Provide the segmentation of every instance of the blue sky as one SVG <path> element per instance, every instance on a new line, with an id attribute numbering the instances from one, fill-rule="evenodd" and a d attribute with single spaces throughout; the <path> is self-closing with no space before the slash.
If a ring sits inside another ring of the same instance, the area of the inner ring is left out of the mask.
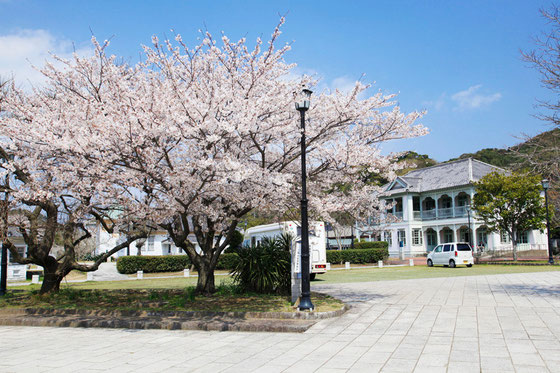
<path id="1" fill-rule="evenodd" d="M 0 0 L 0 76 L 15 74 L 16 78 L 35 82 L 39 77 L 29 69 L 29 62 L 40 65 L 50 51 L 66 56 L 74 48 L 86 54 L 92 31 L 99 40 L 112 37 L 110 51 L 132 63 L 138 60 L 141 50 L 140 45 L 149 43 L 152 35 L 172 36 L 171 28 L 181 34 L 187 43 L 195 43 L 200 29 L 207 29 L 215 35 L 223 31 L 232 39 L 246 37 L 251 41 L 258 36 L 269 37 L 281 14 L 287 16 L 281 41 L 294 43 L 286 59 L 298 64 L 298 71 L 314 73 L 323 79 L 323 87 L 344 88 L 360 78 L 387 93 L 399 93 L 397 100 L 404 111 L 427 109 L 428 113 L 421 121 L 432 133 L 422 138 L 393 142 L 384 146 L 385 151 L 415 150 L 441 161 L 483 148 L 510 146 L 520 141 L 515 137 L 524 133 L 533 135 L 550 128 L 533 116 L 539 112 L 534 106 L 537 99 L 547 99 L 552 95 L 540 86 L 539 75 L 521 60 L 520 51 L 533 48 L 532 38 L 549 27 L 539 14 L 539 9 L 550 5 L 550 1 L 529 0 L 409 1 L 170 1 L 66 1 Z"/>

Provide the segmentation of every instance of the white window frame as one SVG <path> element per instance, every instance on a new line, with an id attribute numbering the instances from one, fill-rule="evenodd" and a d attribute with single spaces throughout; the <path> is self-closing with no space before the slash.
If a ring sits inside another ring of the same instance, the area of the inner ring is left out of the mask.
<path id="1" fill-rule="evenodd" d="M 406 246 L 406 230 L 399 230 L 397 231 L 397 235 L 399 246 L 401 241 L 403 242 L 403 247 Z"/>
<path id="2" fill-rule="evenodd" d="M 443 234 L 443 238 L 445 242 L 443 243 L 448 243 L 453 242 L 453 237 L 454 233 L 453 230 L 449 229 L 445 229 Z"/>
<path id="3" fill-rule="evenodd" d="M 146 251 L 154 251 L 155 236 L 148 236 L 147 240 L 146 241 Z"/>
<path id="4" fill-rule="evenodd" d="M 511 243 L 511 239 L 510 234 L 504 231 L 500 231 L 500 242 L 503 243 Z"/>
<path id="5" fill-rule="evenodd" d="M 385 231 L 384 234 L 384 239 L 388 244 L 388 246 L 392 246 L 392 232 L 390 231 Z"/>
<path id="6" fill-rule="evenodd" d="M 422 246 L 423 244 L 423 237 L 422 230 L 419 228 L 413 228 L 412 231 L 412 244 L 415 246 Z"/>

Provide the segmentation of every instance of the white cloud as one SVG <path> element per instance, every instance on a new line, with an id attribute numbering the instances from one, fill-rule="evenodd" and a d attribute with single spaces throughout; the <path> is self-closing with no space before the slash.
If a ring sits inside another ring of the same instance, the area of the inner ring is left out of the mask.
<path id="1" fill-rule="evenodd" d="M 331 81 L 330 87 L 333 91 L 337 89 L 342 92 L 345 93 L 350 93 L 354 88 L 356 84 L 356 80 L 354 80 L 346 76 L 342 76 L 336 78 Z"/>
<path id="2" fill-rule="evenodd" d="M 502 96 L 501 93 L 496 93 L 484 95 L 484 94 L 477 93 L 482 86 L 483 85 L 478 85 L 472 86 L 465 90 L 456 93 L 451 96 L 451 99 L 457 103 L 456 109 L 460 110 L 473 109 L 488 105 L 501 99 Z"/>
<path id="3" fill-rule="evenodd" d="M 41 84 L 44 80 L 42 74 L 34 69 L 33 65 L 39 68 L 43 66 L 46 60 L 52 60 L 50 53 L 55 54 L 63 58 L 70 58 L 75 49 L 73 43 L 69 40 L 57 38 L 46 30 L 37 29 L 33 30 L 26 29 L 10 34 L 0 35 L 0 75 L 3 79 L 14 77 L 17 84 L 25 86 Z M 88 47 L 76 48 L 75 52 L 79 55 L 91 55 L 92 48 Z"/>
<path id="4" fill-rule="evenodd" d="M 436 100 L 423 101 L 421 106 L 430 107 L 431 107 L 438 111 L 439 111 L 444 108 L 447 99 L 447 95 L 448 94 L 444 93 L 443 94 L 439 96 Z"/>

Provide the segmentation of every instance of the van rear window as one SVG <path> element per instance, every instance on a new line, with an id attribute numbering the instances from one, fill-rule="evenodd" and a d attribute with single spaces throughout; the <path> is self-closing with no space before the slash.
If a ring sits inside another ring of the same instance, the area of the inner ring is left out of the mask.
<path id="1" fill-rule="evenodd" d="M 471 249 L 470 245 L 466 244 L 457 244 L 457 250 L 460 251 L 471 251 Z"/>

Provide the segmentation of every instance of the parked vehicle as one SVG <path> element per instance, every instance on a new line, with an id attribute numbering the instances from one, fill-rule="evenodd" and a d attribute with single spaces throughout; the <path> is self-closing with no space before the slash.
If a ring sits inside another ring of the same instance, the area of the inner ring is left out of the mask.
<path id="1" fill-rule="evenodd" d="M 467 243 L 463 242 L 453 242 L 451 243 L 447 243 L 436 246 L 427 256 L 427 265 L 430 267 L 434 265 L 441 265 L 453 268 L 459 265 L 465 265 L 471 268 L 474 262 L 472 247 Z"/>
<path id="2" fill-rule="evenodd" d="M 310 270 L 310 277 L 313 281 L 317 274 L 321 274 L 326 273 L 327 269 L 326 254 L 326 235 L 325 224 L 322 222 L 309 222 Z M 285 233 L 289 234 L 293 237 L 292 248 L 301 241 L 301 228 L 298 222 L 290 221 L 257 226 L 247 229 L 244 235 L 244 245 L 256 246 L 264 237 L 268 237 L 272 238 Z"/>

